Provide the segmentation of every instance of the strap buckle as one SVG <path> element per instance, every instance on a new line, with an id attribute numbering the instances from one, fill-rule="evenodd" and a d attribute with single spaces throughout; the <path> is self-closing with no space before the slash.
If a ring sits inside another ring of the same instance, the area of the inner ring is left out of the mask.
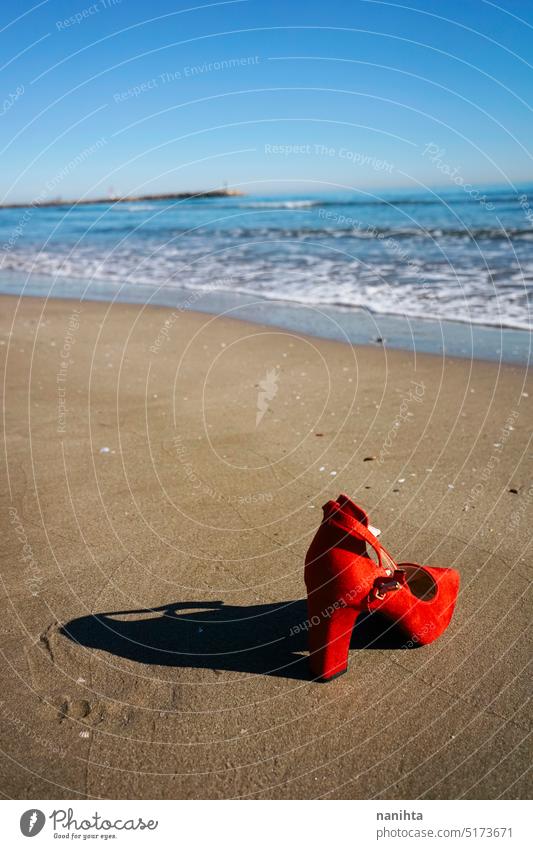
<path id="1" fill-rule="evenodd" d="M 383 600 L 388 593 L 396 591 L 402 588 L 406 581 L 406 575 L 405 570 L 395 570 L 392 578 L 376 578 L 372 592 L 373 598 L 376 599 Z"/>

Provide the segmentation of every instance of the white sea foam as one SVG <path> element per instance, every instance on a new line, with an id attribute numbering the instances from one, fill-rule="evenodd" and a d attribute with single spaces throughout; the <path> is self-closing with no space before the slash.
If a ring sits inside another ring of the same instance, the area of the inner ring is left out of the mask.
<path id="1" fill-rule="evenodd" d="M 310 200 L 273 201 L 260 201 L 244 202 L 232 204 L 238 208 L 260 209 L 264 208 L 281 209 L 290 209 L 307 208 L 319 206 L 321 202 Z"/>
<path id="2" fill-rule="evenodd" d="M 62 278 L 79 278 L 97 281 L 118 281 L 125 284 L 148 284 L 158 287 L 199 289 L 212 287 L 213 281 L 222 289 L 273 299 L 318 306 L 361 307 L 376 313 L 426 318 L 457 320 L 478 324 L 532 329 L 527 288 L 533 279 L 533 262 L 521 269 L 521 273 L 494 283 L 486 269 L 458 269 L 443 263 L 440 268 L 425 268 L 422 279 L 400 263 L 380 261 L 372 264 L 327 257 L 302 257 L 295 245 L 293 254 L 287 245 L 283 264 L 267 256 L 241 257 L 238 252 L 207 256 L 200 251 L 194 255 L 189 247 L 181 249 L 174 245 L 146 254 L 134 249 L 127 243 L 109 256 L 81 248 L 65 253 L 49 250 L 31 254 L 13 252 L 4 257 L 2 268 L 22 272 L 36 272 Z"/>

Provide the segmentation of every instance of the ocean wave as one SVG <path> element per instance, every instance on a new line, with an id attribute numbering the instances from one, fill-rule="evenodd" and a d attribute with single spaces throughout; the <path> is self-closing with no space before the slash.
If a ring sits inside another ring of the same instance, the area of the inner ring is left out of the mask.
<path id="1" fill-rule="evenodd" d="M 254 201 L 238 203 L 229 206 L 233 206 L 236 208 L 252 208 L 268 208 L 291 209 L 306 208 L 310 207 L 321 206 L 320 202 L 311 200 L 289 200 L 285 201 Z"/>
<path id="2" fill-rule="evenodd" d="M 121 204 L 115 204 L 114 206 L 110 207 L 110 211 L 117 212 L 124 210 L 130 212 L 148 211 L 157 210 L 158 206 L 154 203 L 145 203 L 140 201 L 136 202 Z"/>
<path id="3" fill-rule="evenodd" d="M 340 227 L 322 228 L 304 227 L 292 228 L 288 227 L 228 228 L 221 230 L 213 228 L 199 228 L 194 233 L 185 229 L 181 232 L 204 237 L 208 233 L 234 238 L 265 238 L 280 239 L 325 238 L 342 239 L 347 238 L 368 240 L 373 239 L 466 239 L 474 241 L 481 240 L 520 240 L 533 241 L 533 228 L 469 228 L 423 227 L 385 228 L 369 225 L 365 227 Z M 172 231 L 178 235 L 178 230 Z"/>
<path id="4" fill-rule="evenodd" d="M 91 281 L 105 287 L 106 281 L 126 287 L 140 285 L 163 289 L 183 288 L 210 291 L 212 287 L 232 292 L 320 307 L 363 308 L 372 312 L 424 318 L 459 320 L 475 324 L 531 329 L 531 300 L 533 296 L 533 261 L 524 265 L 518 274 L 516 267 L 488 268 L 465 264 L 460 267 L 444 262 L 428 262 L 415 271 L 408 264 L 382 256 L 369 263 L 328 253 L 324 256 L 307 256 L 298 251 L 285 253 L 282 260 L 267 253 L 241 257 L 239 252 L 230 253 L 231 247 L 219 254 L 193 253 L 189 242 L 182 250 L 174 246 L 149 254 L 126 245 L 109 253 L 81 248 L 64 252 L 49 250 L 31 253 L 27 251 L 4 255 L 1 267 L 3 272 L 36 273 L 54 278 L 73 278 Z"/>
<path id="5" fill-rule="evenodd" d="M 265 226 L 261 227 L 217 227 L 207 224 L 194 227 L 159 226 L 152 232 L 149 222 L 146 227 L 131 220 L 120 225 L 113 222 L 112 229 L 114 234 L 121 232 L 125 234 L 135 232 L 144 237 L 160 241 L 174 239 L 183 236 L 193 239 L 210 239 L 215 238 L 241 240 L 274 240 L 330 239 L 388 240 L 425 239 L 432 240 L 451 239 L 475 241 L 524 241 L 533 242 L 533 228 L 517 227 L 502 228 L 456 227 L 380 227 L 373 225 L 362 226 L 310 227 Z M 91 235 L 107 235 L 110 231 L 109 224 L 91 228 Z"/>
<path id="6" fill-rule="evenodd" d="M 513 209 L 520 208 L 520 200 L 524 193 L 519 192 L 515 195 L 509 194 L 497 194 L 483 193 L 477 198 L 471 196 L 466 191 L 459 194 L 449 195 L 445 193 L 434 197 L 420 196 L 403 196 L 375 198 L 358 197 L 360 198 L 318 199 L 273 199 L 249 200 L 236 198 L 232 200 L 220 200 L 212 204 L 214 209 L 225 208 L 256 208 L 289 209 L 320 207 L 374 207 L 435 206 L 439 207 L 461 205 L 480 207 L 481 198 L 485 204 L 512 204 Z M 183 201 L 180 205 L 189 205 L 198 206 L 202 202 L 202 198 Z"/>

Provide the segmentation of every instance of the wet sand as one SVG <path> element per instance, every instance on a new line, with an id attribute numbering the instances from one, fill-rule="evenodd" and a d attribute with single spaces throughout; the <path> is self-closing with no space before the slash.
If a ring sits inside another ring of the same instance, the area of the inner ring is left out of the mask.
<path id="1" fill-rule="evenodd" d="M 2 372 L 5 380 L 2 514 L 1 790 L 11 798 L 520 798 L 528 796 L 528 598 L 533 495 L 530 438 L 533 392 L 523 368 L 342 344 L 228 319 L 171 309 L 3 296 L 0 300 Z M 348 674 L 325 686 L 308 680 L 305 633 L 296 627 L 306 620 L 302 561 L 326 501 L 343 490 L 364 506 L 396 559 L 456 566 L 463 588 L 449 631 L 431 647 L 408 649 L 365 628 L 355 630 Z"/>

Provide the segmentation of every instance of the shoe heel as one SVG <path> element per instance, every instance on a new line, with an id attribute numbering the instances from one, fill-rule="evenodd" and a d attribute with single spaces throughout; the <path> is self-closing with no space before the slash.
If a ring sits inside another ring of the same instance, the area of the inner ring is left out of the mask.
<path id="1" fill-rule="evenodd" d="M 358 613 L 357 609 L 349 607 L 339 607 L 330 612 L 331 608 L 318 612 L 312 609 L 313 605 L 308 604 L 309 614 L 309 629 L 308 633 L 309 653 L 309 660 L 312 674 L 314 678 L 324 682 L 328 681 L 342 674 L 347 670 L 349 649 L 352 632 Z"/>

